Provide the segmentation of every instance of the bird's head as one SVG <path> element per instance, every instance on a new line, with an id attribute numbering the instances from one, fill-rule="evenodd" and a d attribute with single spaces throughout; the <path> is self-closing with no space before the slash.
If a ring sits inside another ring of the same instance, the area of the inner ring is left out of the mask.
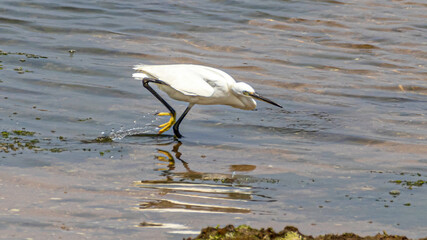
<path id="1" fill-rule="evenodd" d="M 239 82 L 235 84 L 232 87 L 233 92 L 234 92 L 239 95 L 242 96 L 249 98 L 252 100 L 254 106 L 252 107 L 255 108 L 256 106 L 255 100 L 254 102 L 253 99 L 257 99 L 271 104 L 276 106 L 282 108 L 282 106 L 265 97 L 262 96 L 256 92 L 255 91 L 251 86 L 243 82 Z"/>

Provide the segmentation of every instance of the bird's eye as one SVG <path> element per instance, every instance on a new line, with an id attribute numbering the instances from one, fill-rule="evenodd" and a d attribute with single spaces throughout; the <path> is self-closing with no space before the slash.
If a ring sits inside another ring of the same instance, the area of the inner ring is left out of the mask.
<path id="1" fill-rule="evenodd" d="M 249 96 L 249 92 L 247 91 L 243 91 L 243 93 L 242 91 L 243 95 Z"/>

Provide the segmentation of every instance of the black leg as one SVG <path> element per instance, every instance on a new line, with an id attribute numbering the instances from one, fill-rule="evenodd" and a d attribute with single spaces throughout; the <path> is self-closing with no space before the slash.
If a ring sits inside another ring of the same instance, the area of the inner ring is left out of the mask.
<path id="1" fill-rule="evenodd" d="M 176 113 L 175 110 L 155 91 L 151 87 L 148 83 L 151 82 L 159 84 L 169 85 L 158 79 L 146 78 L 145 77 L 142 81 L 143 86 L 148 90 L 170 111 L 171 115 L 172 113 L 175 117 Z"/>
<path id="2" fill-rule="evenodd" d="M 186 115 L 194 105 L 194 103 L 190 103 L 178 120 L 174 125 L 173 128 L 174 133 L 177 138 L 181 138 L 182 136 L 179 131 L 179 126 L 182 121 Z"/>

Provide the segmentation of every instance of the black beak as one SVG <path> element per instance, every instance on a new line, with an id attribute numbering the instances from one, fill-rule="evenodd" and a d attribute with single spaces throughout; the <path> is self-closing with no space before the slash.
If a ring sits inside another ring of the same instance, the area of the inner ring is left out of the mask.
<path id="1" fill-rule="evenodd" d="M 255 92 L 253 93 L 246 93 L 250 96 L 256 99 L 258 99 L 271 104 L 281 108 L 283 108 L 282 106 L 276 103 L 269 99 L 262 96 Z"/>

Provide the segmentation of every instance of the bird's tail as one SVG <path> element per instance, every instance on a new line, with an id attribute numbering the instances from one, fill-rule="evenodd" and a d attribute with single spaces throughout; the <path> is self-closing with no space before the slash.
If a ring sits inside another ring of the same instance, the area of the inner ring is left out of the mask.
<path id="1" fill-rule="evenodd" d="M 144 68 L 149 65 L 135 65 L 133 69 L 137 71 L 137 72 L 132 74 L 132 77 L 136 80 L 143 80 L 145 78 L 156 78 L 147 72 L 143 70 L 145 69 Z"/>

